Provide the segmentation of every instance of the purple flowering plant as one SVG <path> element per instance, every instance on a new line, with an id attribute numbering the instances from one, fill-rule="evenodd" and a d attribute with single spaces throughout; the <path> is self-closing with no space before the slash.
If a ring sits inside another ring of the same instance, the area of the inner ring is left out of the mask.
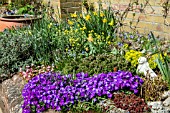
<path id="1" fill-rule="evenodd" d="M 111 98 L 113 92 L 118 91 L 124 89 L 134 92 L 136 95 L 138 92 L 138 87 L 142 85 L 143 84 L 143 80 L 138 76 L 133 76 L 131 72 L 125 71 L 119 71 L 117 72 L 101 73 L 97 75 L 92 76 L 92 77 L 88 76 L 88 74 L 83 72 L 76 74 L 76 79 L 73 79 L 71 75 L 62 75 L 59 73 L 48 72 L 46 73 L 40 74 L 36 76 L 30 80 L 28 82 L 25 86 L 22 92 L 22 95 L 24 99 L 24 102 L 22 106 L 23 110 L 23 113 L 31 113 L 33 112 L 40 113 L 50 108 L 50 109 L 54 109 L 58 111 L 60 111 L 64 109 L 69 109 L 71 105 L 73 105 L 80 101 L 93 101 L 97 99 L 96 97 L 100 97 L 105 96 L 108 98 Z"/>

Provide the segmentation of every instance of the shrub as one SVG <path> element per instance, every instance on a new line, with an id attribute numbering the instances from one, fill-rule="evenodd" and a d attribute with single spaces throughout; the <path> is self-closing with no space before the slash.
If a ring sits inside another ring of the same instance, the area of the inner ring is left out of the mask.
<path id="1" fill-rule="evenodd" d="M 92 56 L 92 55 L 88 57 L 83 58 L 81 57 L 75 59 L 73 58 L 67 59 L 62 61 L 57 64 L 56 64 L 58 68 L 62 73 L 67 74 L 71 73 L 74 74 L 80 72 L 88 72 L 90 76 L 91 75 L 96 74 L 104 72 L 110 72 L 114 71 L 118 70 L 130 70 L 134 75 L 136 71 L 133 68 L 129 67 L 129 63 L 123 58 L 123 56 L 116 55 L 105 53 L 101 54 L 99 54 L 95 56 L 96 55 Z M 114 69 L 114 68 L 118 68 L 115 70 Z"/>
<path id="2" fill-rule="evenodd" d="M 13 72 L 17 72 L 19 67 L 26 64 L 30 64 L 34 62 L 34 57 L 33 59 L 34 52 L 32 46 L 32 40 L 29 36 L 28 32 L 25 32 L 25 28 L 21 28 L 23 29 L 15 30 L 6 30 L 2 33 L 0 35 L 0 73 L 8 73 L 8 74 Z"/>
<path id="3" fill-rule="evenodd" d="M 0 35 L 0 73 L 9 73 L 18 72 L 19 67 L 25 67 L 25 65 L 32 65 L 30 64 L 40 65 L 44 64 L 46 65 L 50 65 L 56 61 L 58 57 L 61 58 L 63 57 L 65 50 L 64 46 L 68 45 L 67 39 L 66 41 L 65 38 L 60 35 L 61 33 L 59 29 L 59 26 L 55 26 L 54 22 L 52 22 L 46 18 L 44 17 L 42 20 L 38 21 L 31 26 L 27 26 L 22 28 L 18 28 L 10 30 L 6 30 L 2 33 Z M 61 52 L 63 52 L 62 55 L 61 54 L 60 56 Z"/>

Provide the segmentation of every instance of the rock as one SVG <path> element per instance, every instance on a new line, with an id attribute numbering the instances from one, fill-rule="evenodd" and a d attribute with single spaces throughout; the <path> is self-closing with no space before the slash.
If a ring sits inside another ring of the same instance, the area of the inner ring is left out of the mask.
<path id="1" fill-rule="evenodd" d="M 167 107 L 169 106 L 170 108 L 170 97 L 168 97 L 163 103 L 164 106 Z"/>
<path id="2" fill-rule="evenodd" d="M 154 102 L 150 102 L 146 103 L 149 105 L 147 106 L 152 106 L 153 111 L 154 110 L 158 110 L 163 108 L 162 102 L 161 101 L 158 101 Z"/>
<path id="3" fill-rule="evenodd" d="M 4 109 L 5 110 L 1 109 L 6 112 L 3 113 L 22 113 L 21 108 L 21 106 L 23 102 L 22 93 L 21 95 L 22 91 L 22 90 L 24 86 L 25 82 L 22 82 L 25 80 L 21 79 L 23 78 L 17 75 L 15 75 L 12 79 L 4 80 L 6 81 L 2 82 L 2 88 L 1 88 L 2 90 L 0 91 L 1 97 L 1 99 L 4 105 Z"/>
<path id="4" fill-rule="evenodd" d="M 161 99 L 163 100 L 168 99 L 166 98 L 170 97 L 170 91 L 166 91 L 162 94 Z"/>
<path id="5" fill-rule="evenodd" d="M 170 107 L 164 107 L 165 110 L 169 113 L 170 113 Z"/>
<path id="6" fill-rule="evenodd" d="M 44 112 L 42 113 L 60 113 L 60 112 L 50 109 Z"/>

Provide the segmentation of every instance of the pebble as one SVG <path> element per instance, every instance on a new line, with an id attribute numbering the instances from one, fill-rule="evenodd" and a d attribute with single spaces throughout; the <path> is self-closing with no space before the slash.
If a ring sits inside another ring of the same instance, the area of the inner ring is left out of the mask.
<path id="1" fill-rule="evenodd" d="M 167 107 L 169 106 L 170 108 L 170 97 L 168 97 L 163 103 L 164 106 Z"/>

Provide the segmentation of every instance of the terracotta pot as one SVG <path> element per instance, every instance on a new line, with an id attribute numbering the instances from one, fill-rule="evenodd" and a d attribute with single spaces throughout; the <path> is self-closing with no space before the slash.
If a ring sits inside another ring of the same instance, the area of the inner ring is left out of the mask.
<path id="1" fill-rule="evenodd" d="M 40 17 L 36 18 L 31 15 L 28 15 L 30 16 L 26 18 L 22 15 L 7 15 L 9 16 L 4 16 L 0 17 L 0 32 L 4 31 L 4 29 L 9 28 L 10 30 L 10 28 L 18 26 L 21 27 L 24 25 L 30 24 L 31 23 L 35 21 L 36 20 L 38 20 L 42 18 Z"/>
<path id="2" fill-rule="evenodd" d="M 29 15 L 26 17 L 23 15 L 7 15 L 0 17 L 1 22 L 2 21 L 13 22 L 25 22 L 23 23 L 27 22 L 25 23 L 32 21 L 38 20 L 42 18 L 41 16 L 39 17 L 34 17 L 33 15 Z"/>

